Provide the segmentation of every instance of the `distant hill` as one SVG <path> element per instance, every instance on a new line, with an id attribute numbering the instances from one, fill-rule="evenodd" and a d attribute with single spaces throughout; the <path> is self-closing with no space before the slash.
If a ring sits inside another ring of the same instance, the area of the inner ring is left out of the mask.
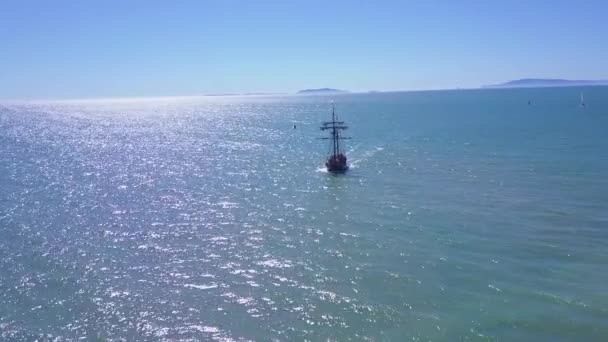
<path id="1" fill-rule="evenodd" d="M 250 96 L 267 95 L 285 95 L 288 93 L 276 92 L 252 92 L 248 93 L 243 93 L 242 95 Z"/>
<path id="2" fill-rule="evenodd" d="M 298 91 L 297 94 L 332 94 L 343 93 L 347 93 L 348 91 L 330 88 L 319 88 L 317 89 L 306 89 Z"/>
<path id="3" fill-rule="evenodd" d="M 205 94 L 202 96 L 220 96 L 218 97 L 225 96 L 258 96 L 262 95 L 266 96 L 273 95 L 285 95 L 288 93 L 283 93 L 263 92 L 254 92 L 252 93 L 217 93 Z"/>
<path id="4" fill-rule="evenodd" d="M 608 85 L 608 80 L 577 80 L 555 79 L 540 79 L 531 78 L 527 79 L 523 79 L 515 80 L 500 84 L 494 85 L 488 85 L 483 88 L 512 88 L 535 87 L 554 87 L 577 86 L 607 85 Z"/>

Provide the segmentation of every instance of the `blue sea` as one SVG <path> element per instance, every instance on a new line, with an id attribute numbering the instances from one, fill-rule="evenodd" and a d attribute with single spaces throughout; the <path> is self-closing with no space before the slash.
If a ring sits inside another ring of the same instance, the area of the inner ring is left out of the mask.
<path id="1" fill-rule="evenodd" d="M 608 341 L 608 87 L 468 90 L 305 96 L 196 97 L 0 102 L 0 340 L 5 341 L 538 341 Z M 350 126 L 345 148 L 351 168 L 345 175 L 334 175 L 323 170 L 328 147 L 318 126 L 330 118 L 332 99 L 339 117 Z M 587 106 L 579 104 L 582 92 Z"/>

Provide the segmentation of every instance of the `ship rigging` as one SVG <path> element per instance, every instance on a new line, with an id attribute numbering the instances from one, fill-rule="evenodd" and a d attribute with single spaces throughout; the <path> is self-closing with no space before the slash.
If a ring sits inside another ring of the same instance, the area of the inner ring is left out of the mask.
<path id="1" fill-rule="evenodd" d="M 329 132 L 330 137 L 321 138 L 319 139 L 331 140 L 331 149 L 330 154 L 326 161 L 325 165 L 328 171 L 336 173 L 342 173 L 348 170 L 347 158 L 342 149 L 340 142 L 342 140 L 350 139 L 350 137 L 343 137 L 341 133 L 344 130 L 348 129 L 344 121 L 339 121 L 336 116 L 334 103 L 332 101 L 332 121 L 322 122 L 321 130 Z"/>

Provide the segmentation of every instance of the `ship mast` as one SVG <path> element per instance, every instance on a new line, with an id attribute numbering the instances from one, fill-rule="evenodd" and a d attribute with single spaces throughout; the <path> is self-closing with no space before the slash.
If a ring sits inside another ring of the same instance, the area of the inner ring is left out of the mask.
<path id="1" fill-rule="evenodd" d="M 324 122 L 322 127 L 321 125 L 321 130 L 332 130 L 330 131 L 332 142 L 333 151 L 332 155 L 335 156 L 341 154 L 340 147 L 340 140 L 351 139 L 348 137 L 341 137 L 340 131 L 348 128 L 343 121 L 338 121 L 335 112 L 335 105 L 332 101 L 332 121 Z M 324 139 L 331 139 L 329 138 L 321 138 Z"/>
<path id="2" fill-rule="evenodd" d="M 339 130 L 336 129 L 335 124 L 336 120 L 335 113 L 335 106 L 333 102 L 332 103 L 332 122 L 334 123 L 333 128 L 333 134 L 334 140 L 333 138 L 334 146 L 334 155 L 336 155 L 340 153 L 339 142 Z"/>

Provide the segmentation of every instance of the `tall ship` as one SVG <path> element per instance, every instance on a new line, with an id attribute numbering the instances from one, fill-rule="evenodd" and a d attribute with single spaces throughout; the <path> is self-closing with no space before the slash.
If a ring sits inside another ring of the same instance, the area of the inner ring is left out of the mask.
<path id="1" fill-rule="evenodd" d="M 330 153 L 327 159 L 325 165 L 328 171 L 336 173 L 342 173 L 348 170 L 347 158 L 342 149 L 340 141 L 343 140 L 350 139 L 350 137 L 343 137 L 341 132 L 348 128 L 343 121 L 339 121 L 336 116 L 334 103 L 332 101 L 332 116 L 331 121 L 323 122 L 320 129 L 329 133 L 330 137 L 321 138 L 319 139 L 331 140 Z"/>

